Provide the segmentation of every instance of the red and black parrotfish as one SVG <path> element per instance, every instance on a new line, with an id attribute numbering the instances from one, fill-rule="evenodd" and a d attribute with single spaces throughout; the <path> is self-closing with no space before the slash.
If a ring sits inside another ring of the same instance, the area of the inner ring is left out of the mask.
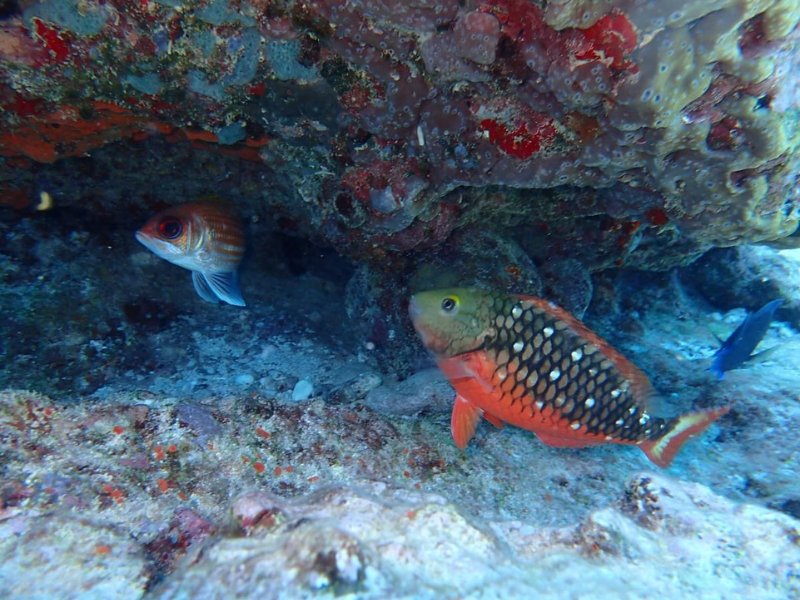
<path id="1" fill-rule="evenodd" d="M 714 421 L 729 411 L 726 407 L 669 418 L 656 417 L 653 410 L 658 396 L 646 375 L 585 325 L 566 311 L 543 299 L 474 289 L 448 289 L 418 293 L 411 298 L 409 312 L 415 328 L 457 392 L 451 420 L 451 430 L 456 445 L 463 450 L 474 433 L 481 416 L 500 428 L 506 423 L 534 432 L 540 440 L 551 446 L 578 447 L 607 443 L 638 445 L 654 464 L 666 468 L 688 438 L 703 431 Z"/>
<path id="2" fill-rule="evenodd" d="M 136 234 L 136 239 L 158 256 L 172 263 L 192 271 L 192 280 L 196 291 L 205 300 L 212 302 L 222 301 L 237 306 L 245 306 L 238 284 L 237 270 L 245 253 L 245 238 L 243 224 L 232 205 L 222 200 L 204 200 L 175 206 L 153 216 Z"/>

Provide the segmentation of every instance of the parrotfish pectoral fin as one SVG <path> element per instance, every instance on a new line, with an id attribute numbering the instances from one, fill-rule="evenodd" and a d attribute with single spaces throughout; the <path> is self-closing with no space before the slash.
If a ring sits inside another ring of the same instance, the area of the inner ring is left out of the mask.
<path id="1" fill-rule="evenodd" d="M 451 417 L 451 431 L 455 444 L 459 449 L 464 450 L 474 434 L 481 416 L 482 411 L 473 404 L 457 394 Z"/>
<path id="2" fill-rule="evenodd" d="M 237 306 L 246 306 L 240 291 L 238 283 L 237 273 L 233 271 L 231 272 L 205 272 L 201 273 L 212 292 L 220 299 L 229 304 Z"/>
<path id="3" fill-rule="evenodd" d="M 470 354 L 450 358 L 438 360 L 438 365 L 440 369 L 451 383 L 462 382 L 469 382 L 470 385 L 478 387 L 486 393 L 491 393 L 494 389 L 488 382 L 486 377 L 482 376 L 480 365 Z"/>
<path id="4" fill-rule="evenodd" d="M 640 447 L 647 456 L 653 463 L 662 468 L 668 467 L 682 446 L 689 438 L 702 432 L 716 420 L 727 413 L 731 407 L 728 406 L 707 411 L 687 414 L 676 419 L 676 423 L 661 438 L 640 444 Z"/>
<path id="5" fill-rule="evenodd" d="M 209 286 L 204 276 L 200 273 L 196 271 L 192 271 L 192 281 L 196 291 L 201 298 L 209 302 L 218 303 L 219 299 Z"/>

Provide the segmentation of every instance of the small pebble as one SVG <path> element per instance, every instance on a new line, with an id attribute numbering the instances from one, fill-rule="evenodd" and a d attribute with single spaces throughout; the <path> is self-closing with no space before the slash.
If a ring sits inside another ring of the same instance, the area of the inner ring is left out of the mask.
<path id="1" fill-rule="evenodd" d="M 292 392 L 292 400 L 297 401 L 301 401 L 309 399 L 312 395 L 314 391 L 313 385 L 309 380 L 301 379 L 296 384 Z"/>
<path id="2" fill-rule="evenodd" d="M 246 373 L 237 376 L 234 381 L 237 385 L 246 386 L 252 384 L 255 380 L 253 374 Z"/>

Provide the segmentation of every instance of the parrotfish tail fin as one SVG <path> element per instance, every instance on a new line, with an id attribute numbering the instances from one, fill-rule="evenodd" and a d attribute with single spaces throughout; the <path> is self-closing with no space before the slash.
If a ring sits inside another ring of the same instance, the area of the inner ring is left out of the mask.
<path id="1" fill-rule="evenodd" d="M 235 270 L 230 272 L 203 272 L 201 274 L 210 289 L 216 297 L 229 304 L 237 306 L 245 306 L 239 287 L 237 273 Z"/>
<path id="2" fill-rule="evenodd" d="M 473 404 L 457 394 L 451 417 L 451 431 L 455 444 L 459 449 L 464 450 L 474 434 L 481 416 L 481 410 Z"/>
<path id="3" fill-rule="evenodd" d="M 672 426 L 668 428 L 667 432 L 657 439 L 645 442 L 640 445 L 641 449 L 653 463 L 662 468 L 668 467 L 682 446 L 689 438 L 702 432 L 716 420 L 728 412 L 731 407 L 727 406 L 721 408 L 688 414 L 672 419 Z"/>
<path id="4" fill-rule="evenodd" d="M 192 270 L 192 281 L 196 291 L 201 298 L 209 302 L 218 303 L 219 299 L 209 286 L 205 278 L 201 273 Z"/>

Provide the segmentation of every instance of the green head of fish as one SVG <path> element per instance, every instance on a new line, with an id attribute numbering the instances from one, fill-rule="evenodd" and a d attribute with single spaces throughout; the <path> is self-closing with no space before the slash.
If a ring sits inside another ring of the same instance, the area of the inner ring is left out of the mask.
<path id="1" fill-rule="evenodd" d="M 482 290 L 463 288 L 453 288 L 418 293 L 412 296 L 409 305 L 409 313 L 413 324 L 426 347 L 436 355 L 451 357 L 481 348 L 496 335 L 495 320 L 499 306 L 504 303 L 497 293 Z"/>

